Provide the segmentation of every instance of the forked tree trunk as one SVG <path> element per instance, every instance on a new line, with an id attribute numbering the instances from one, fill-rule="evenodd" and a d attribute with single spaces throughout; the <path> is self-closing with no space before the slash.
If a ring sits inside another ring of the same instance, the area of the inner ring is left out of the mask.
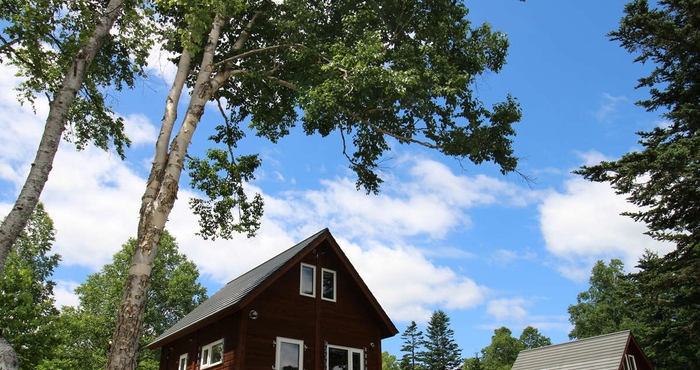
<path id="1" fill-rule="evenodd" d="M 26 225 L 38 202 L 41 193 L 47 181 L 66 123 L 69 110 L 85 78 L 89 67 L 99 50 L 107 40 L 111 28 L 121 13 L 124 0 L 111 0 L 107 6 L 93 35 L 75 56 L 70 66 L 64 74 L 64 80 L 49 105 L 49 111 L 41 141 L 27 178 L 13 207 L 0 226 L 0 278 L 2 278 L 6 261 L 13 245 Z M 19 367 L 11 367 L 12 362 L 6 356 L 16 355 L 6 340 L 2 339 L 0 343 L 0 365 L 9 367 L 1 370 L 15 370 Z"/>
<path id="2" fill-rule="evenodd" d="M 212 68 L 215 52 L 223 22 L 220 18 L 216 16 L 202 57 L 201 66 L 187 111 L 178 133 L 171 142 L 169 153 L 167 146 L 175 119 L 175 112 L 189 69 L 191 55 L 185 51 L 180 60 L 176 77 L 166 102 L 166 110 L 159 137 L 156 146 L 156 154 L 145 192 L 142 198 L 137 243 L 121 301 L 107 369 L 115 370 L 135 369 L 145 307 L 145 303 L 152 267 L 160 245 L 160 238 L 177 196 L 179 182 L 184 166 L 185 157 L 193 134 L 204 112 L 205 105 L 228 76 L 213 76 Z"/>

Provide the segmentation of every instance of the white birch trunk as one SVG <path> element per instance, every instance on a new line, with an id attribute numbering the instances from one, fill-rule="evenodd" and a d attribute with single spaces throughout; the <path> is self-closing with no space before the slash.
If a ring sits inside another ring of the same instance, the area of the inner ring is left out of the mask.
<path id="1" fill-rule="evenodd" d="M 38 202 L 46 182 L 65 127 L 69 110 L 83 82 L 89 67 L 99 50 L 108 39 L 109 32 L 116 20 L 120 15 L 124 0 L 111 0 L 102 16 L 94 34 L 80 50 L 65 73 L 63 82 L 50 103 L 50 107 L 43 134 L 33 163 L 27 178 L 13 207 L 0 226 L 0 277 L 2 277 L 7 258 L 12 247 L 26 225 Z M 19 367 L 12 367 L 11 355 L 17 356 L 4 338 L 0 343 L 0 365 L 7 366 L 4 370 L 15 370 Z"/>
<path id="2" fill-rule="evenodd" d="M 179 131 L 171 143 L 169 154 L 166 145 L 174 122 L 176 109 L 189 67 L 190 55 L 185 52 L 178 66 L 178 73 L 166 103 L 166 110 L 159 138 L 156 144 L 156 155 L 145 193 L 142 199 L 137 243 L 121 301 L 107 369 L 135 369 L 145 306 L 145 300 L 150 279 L 150 275 L 160 243 L 165 224 L 177 197 L 178 185 L 184 166 L 185 157 L 193 134 L 204 112 L 205 104 L 220 85 L 215 85 L 211 77 L 213 60 L 223 21 L 216 17 L 209 35 L 208 43 L 205 47 L 200 70 L 188 108 Z"/>

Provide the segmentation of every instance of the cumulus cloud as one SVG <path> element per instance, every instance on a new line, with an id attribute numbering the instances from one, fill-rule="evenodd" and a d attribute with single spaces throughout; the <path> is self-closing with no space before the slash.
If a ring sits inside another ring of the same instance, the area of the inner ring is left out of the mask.
<path id="1" fill-rule="evenodd" d="M 625 200 L 624 196 L 616 194 L 608 184 L 591 182 L 579 177 L 573 177 L 565 181 L 563 192 L 552 191 L 544 197 L 543 202 L 539 205 L 540 225 L 546 249 L 561 261 L 558 268 L 563 275 L 576 281 L 584 281 L 589 278 L 591 265 L 598 259 L 622 258 L 628 268 L 633 267 L 646 248 L 663 253 L 670 251 L 673 246 L 655 240 L 644 234 L 647 229 L 643 223 L 638 223 L 620 213 L 636 210 L 635 206 Z"/>

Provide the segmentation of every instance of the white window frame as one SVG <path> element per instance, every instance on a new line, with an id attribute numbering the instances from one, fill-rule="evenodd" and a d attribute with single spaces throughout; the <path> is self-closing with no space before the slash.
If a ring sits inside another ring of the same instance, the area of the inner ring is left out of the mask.
<path id="1" fill-rule="evenodd" d="M 179 357 L 178 364 L 178 370 L 186 370 L 187 368 L 188 354 L 186 353 Z M 183 369 L 182 364 L 183 359 L 185 361 L 185 365 Z"/>
<path id="2" fill-rule="evenodd" d="M 329 301 L 336 302 L 337 298 L 337 275 L 336 271 L 324 268 L 322 269 L 321 282 L 322 282 L 321 297 L 324 300 Z M 323 285 L 323 278 L 325 273 L 329 273 L 332 274 L 333 278 L 333 297 L 331 298 L 327 298 L 324 296 Z"/>
<path id="3" fill-rule="evenodd" d="M 208 368 L 222 363 L 224 356 L 224 351 L 223 338 L 216 341 L 208 344 L 202 347 L 201 354 L 201 369 Z M 221 359 L 217 362 L 211 362 L 211 356 L 213 347 L 217 346 L 221 344 Z M 205 357 L 204 352 L 208 350 L 206 358 Z"/>
<path id="4" fill-rule="evenodd" d="M 628 355 L 627 358 L 629 362 L 629 366 L 630 370 L 637 370 L 636 361 L 633 355 Z"/>
<path id="5" fill-rule="evenodd" d="M 301 263 L 300 272 L 300 287 L 299 289 L 300 295 L 315 298 L 316 286 L 316 266 L 304 263 Z M 304 268 L 310 268 L 312 271 L 312 285 L 311 294 L 305 293 L 303 289 Z"/>
<path id="6" fill-rule="evenodd" d="M 299 370 L 304 370 L 304 357 L 303 359 L 304 351 L 304 341 L 302 340 L 283 337 L 276 337 L 276 346 L 275 352 L 276 350 L 275 361 L 275 370 L 282 370 L 280 365 L 281 357 L 282 342 L 298 345 L 299 347 L 299 356 L 298 354 L 299 362 Z"/>
<path id="7" fill-rule="evenodd" d="M 330 368 L 330 357 L 329 352 L 331 348 L 335 349 L 346 350 L 348 353 L 348 370 L 353 370 L 353 353 L 358 353 L 360 356 L 360 370 L 365 370 L 364 357 L 364 350 L 362 349 L 350 347 L 328 344 L 326 347 L 326 357 L 325 370 L 334 370 Z"/>

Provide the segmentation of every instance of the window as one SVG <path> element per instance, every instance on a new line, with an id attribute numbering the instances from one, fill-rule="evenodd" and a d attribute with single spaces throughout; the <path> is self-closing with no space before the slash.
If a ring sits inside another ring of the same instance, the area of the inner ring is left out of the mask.
<path id="1" fill-rule="evenodd" d="M 212 366 L 222 363 L 223 359 L 223 339 L 214 342 L 209 344 L 202 347 L 201 366 L 202 368 L 206 368 Z"/>
<path id="2" fill-rule="evenodd" d="M 353 348 L 330 345 L 327 346 L 327 359 L 326 370 L 364 370 L 364 365 L 363 350 Z"/>
<path id="3" fill-rule="evenodd" d="M 301 265 L 300 282 L 300 294 L 306 296 L 315 297 L 316 274 L 315 273 L 316 269 L 315 266 L 302 263 Z"/>
<path id="4" fill-rule="evenodd" d="M 635 359 L 633 355 L 628 355 L 629 367 L 630 370 L 637 370 L 636 363 Z"/>
<path id="5" fill-rule="evenodd" d="M 336 301 L 336 272 L 332 270 L 322 269 L 322 298 L 325 300 Z"/>
<path id="6" fill-rule="evenodd" d="M 188 357 L 188 354 L 184 354 L 180 356 L 178 366 L 178 370 L 186 370 Z"/>
<path id="7" fill-rule="evenodd" d="M 304 345 L 302 340 L 292 339 L 280 337 L 277 337 L 276 344 L 276 357 L 275 370 L 303 370 L 303 349 Z"/>

